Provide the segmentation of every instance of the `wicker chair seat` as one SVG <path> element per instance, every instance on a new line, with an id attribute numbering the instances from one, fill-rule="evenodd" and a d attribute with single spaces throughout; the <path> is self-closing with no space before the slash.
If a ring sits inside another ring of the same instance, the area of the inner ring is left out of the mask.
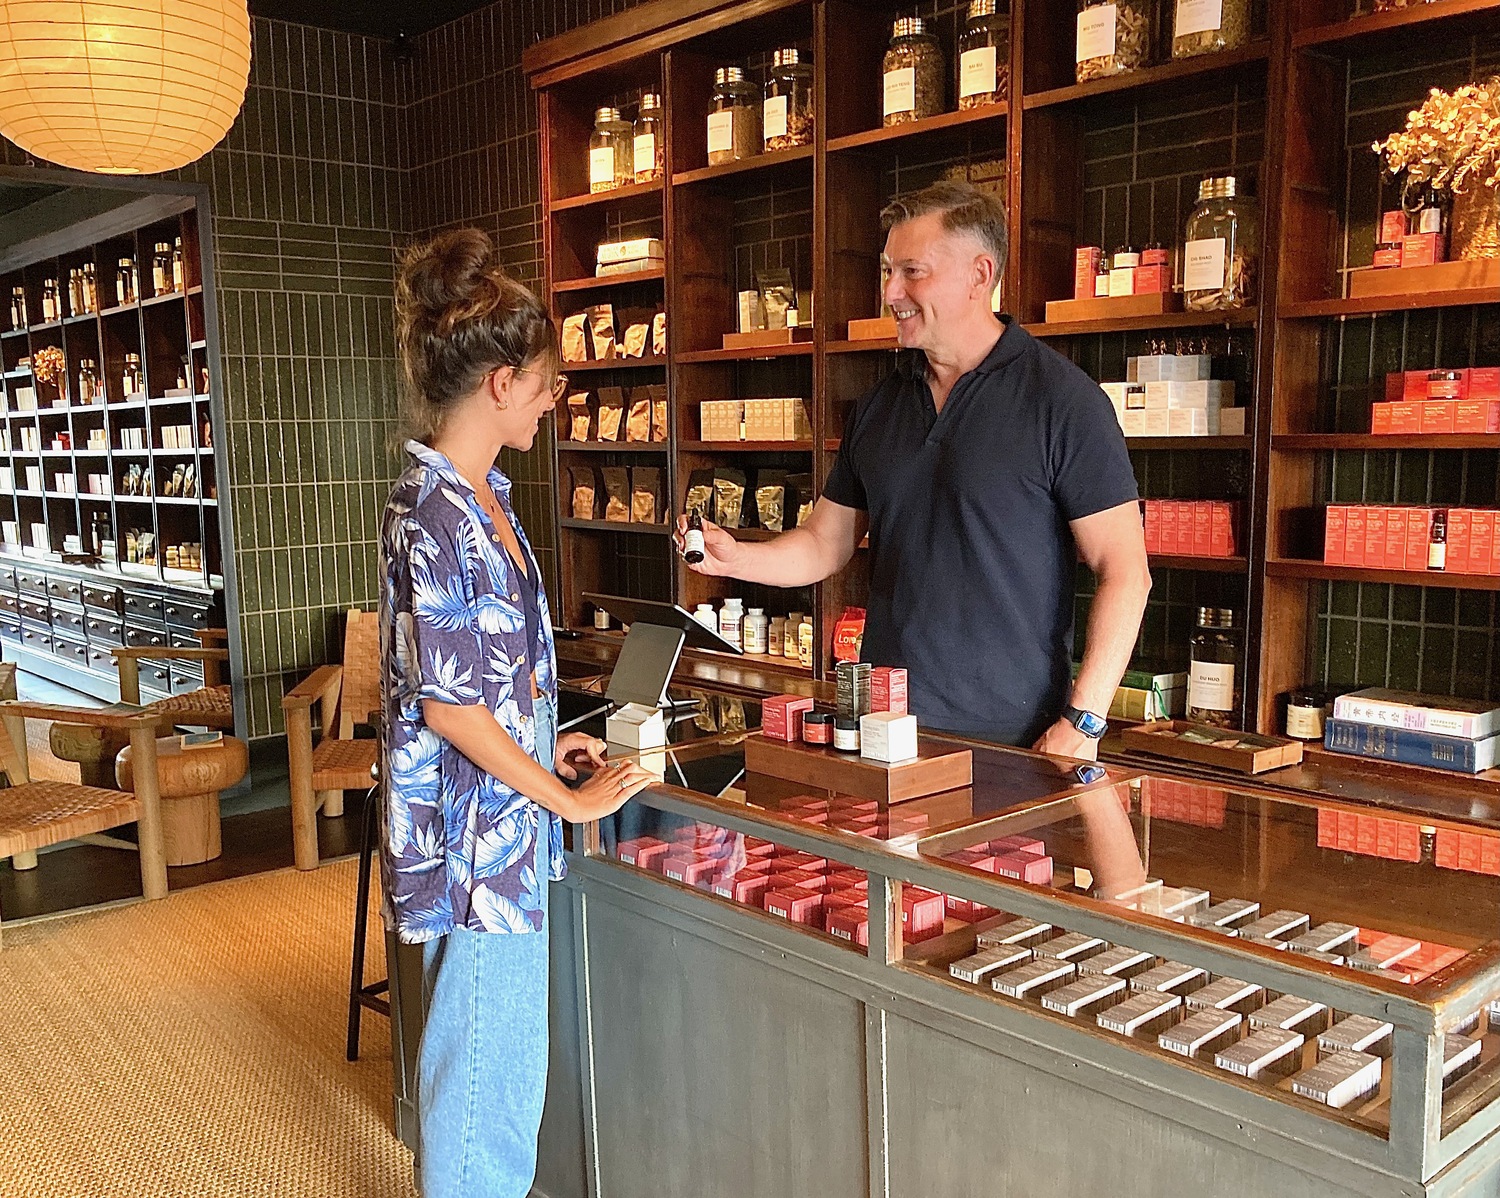
<path id="1" fill-rule="evenodd" d="M 171 723 L 205 727 L 225 731 L 234 731 L 234 718 L 230 685 L 225 685 L 201 688 L 155 701 L 147 705 L 147 709 L 169 718 Z"/>
<path id="2" fill-rule="evenodd" d="M 133 793 L 59 782 L 32 782 L 0 790 L 0 858 L 28 852 L 82 836 L 101 832 L 138 820 L 140 804 Z"/>
<path id="3" fill-rule="evenodd" d="M 326 737 L 312 750 L 313 790 L 320 791 L 369 788 L 373 781 L 371 771 L 377 761 L 378 741 L 372 739 L 350 740 Z"/>

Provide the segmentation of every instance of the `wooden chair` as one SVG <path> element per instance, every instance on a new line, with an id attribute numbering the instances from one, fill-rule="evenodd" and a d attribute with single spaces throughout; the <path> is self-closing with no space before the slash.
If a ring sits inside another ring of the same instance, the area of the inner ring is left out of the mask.
<path id="1" fill-rule="evenodd" d="M 16 869 L 35 868 L 37 849 L 134 822 L 138 824 L 140 862 L 144 897 L 159 900 L 167 894 L 167 877 L 157 770 L 157 716 L 144 711 L 130 712 L 70 707 L 31 702 L 0 702 L 5 734 L 0 735 L 0 763 L 13 785 L 0 791 L 0 858 L 10 856 Z M 27 718 L 118 730 L 128 733 L 136 766 L 133 792 L 70 783 L 30 780 L 25 722 Z"/>
<path id="2" fill-rule="evenodd" d="M 221 665 L 228 662 L 228 632 L 224 629 L 205 629 L 196 632 L 202 647 L 196 648 L 164 645 L 113 649 L 112 653 L 119 673 L 121 702 L 140 705 L 139 663 L 143 660 L 181 660 L 202 662 L 204 674 L 204 686 L 191 691 L 170 696 L 147 705 L 149 709 L 165 717 L 167 723 L 232 732 L 235 728 L 231 687 L 222 681 Z"/>
<path id="3" fill-rule="evenodd" d="M 370 788 L 378 753 L 377 739 L 354 739 L 356 725 L 369 723 L 380 707 L 379 679 L 380 655 L 378 619 L 375 614 L 351 608 L 347 614 L 342 665 L 321 666 L 284 696 L 282 703 L 287 733 L 295 863 L 299 869 L 313 869 L 319 865 L 316 814 L 320 807 L 330 818 L 343 815 L 343 791 Z M 319 708 L 320 739 L 313 745 L 311 708 L 315 702 Z"/>

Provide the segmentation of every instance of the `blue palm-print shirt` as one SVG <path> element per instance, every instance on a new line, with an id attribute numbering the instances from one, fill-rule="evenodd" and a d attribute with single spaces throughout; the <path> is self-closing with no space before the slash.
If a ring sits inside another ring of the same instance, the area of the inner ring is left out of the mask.
<path id="1" fill-rule="evenodd" d="M 556 668 L 550 614 L 531 547 L 510 504 L 511 482 L 496 468 L 487 477 L 520 543 L 537 590 L 539 619 L 534 643 L 528 644 L 522 577 L 471 488 L 445 456 L 417 442 L 406 443 L 411 462 L 395 486 L 383 516 L 381 538 L 382 589 L 380 608 L 386 819 L 382 863 L 385 892 L 401 939 L 409 944 L 433 939 L 459 927 L 476 931 L 524 933 L 543 929 L 543 881 L 536 876 L 537 860 L 548 860 L 551 881 L 565 876 L 560 819 L 550 819 L 546 856 L 537 854 L 538 804 L 481 769 L 425 725 L 422 700 L 485 706 L 528 755 L 537 758 L 532 678 L 541 704 L 556 705 Z"/>

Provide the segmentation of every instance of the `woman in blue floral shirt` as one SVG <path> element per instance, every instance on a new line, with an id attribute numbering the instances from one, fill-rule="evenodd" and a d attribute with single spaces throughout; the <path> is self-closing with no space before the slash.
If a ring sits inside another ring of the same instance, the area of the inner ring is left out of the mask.
<path id="1" fill-rule="evenodd" d="M 577 733 L 557 737 L 555 660 L 550 613 L 534 555 L 510 502 L 511 483 L 494 464 L 502 448 L 527 451 L 562 390 L 555 327 L 533 294 L 505 274 L 489 239 L 477 229 L 452 231 L 403 255 L 397 290 L 398 341 L 409 394 L 410 463 L 392 492 L 382 523 L 381 653 L 387 821 L 382 857 L 384 889 L 402 941 L 424 944 L 425 1023 L 419 1057 L 420 1185 L 425 1198 L 524 1198 L 533 1180 L 547 1066 L 547 884 L 565 873 L 560 819 L 583 822 L 609 815 L 651 780 L 635 763 L 607 767 L 601 742 Z M 585 759 L 595 768 L 589 780 L 571 790 L 557 775 L 573 780 Z"/>

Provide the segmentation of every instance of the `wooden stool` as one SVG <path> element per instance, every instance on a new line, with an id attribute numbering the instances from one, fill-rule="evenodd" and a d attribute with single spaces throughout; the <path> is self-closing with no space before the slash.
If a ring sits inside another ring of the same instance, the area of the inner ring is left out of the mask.
<path id="1" fill-rule="evenodd" d="M 197 864 L 214 859 L 221 854 L 220 790 L 241 781 L 248 769 L 248 748 L 244 741 L 226 735 L 220 743 L 184 750 L 177 736 L 158 738 L 157 748 L 163 834 L 167 865 L 174 866 Z M 120 751 L 116 763 L 116 776 L 120 787 L 133 790 L 130 746 Z"/>

